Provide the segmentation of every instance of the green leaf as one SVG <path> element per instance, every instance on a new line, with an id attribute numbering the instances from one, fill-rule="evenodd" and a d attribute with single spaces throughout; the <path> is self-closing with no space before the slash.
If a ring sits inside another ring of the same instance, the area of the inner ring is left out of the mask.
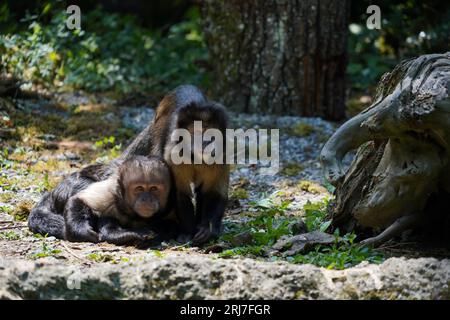
<path id="1" fill-rule="evenodd" d="M 319 230 L 322 232 L 324 232 L 328 229 L 332 222 L 333 221 L 330 220 L 323 222 L 321 225 Z"/>

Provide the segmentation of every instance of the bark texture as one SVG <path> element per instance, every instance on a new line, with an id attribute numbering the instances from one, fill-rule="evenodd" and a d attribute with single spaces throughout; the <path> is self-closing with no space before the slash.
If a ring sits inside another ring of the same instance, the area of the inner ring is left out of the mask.
<path id="1" fill-rule="evenodd" d="M 450 210 L 448 199 L 450 191 L 450 53 L 442 54 L 430 54 L 403 62 L 381 79 L 373 105 L 341 126 L 325 145 L 321 153 L 321 160 L 326 176 L 336 187 L 336 203 L 332 210 L 333 226 L 346 231 L 351 231 L 358 227 L 382 230 L 394 226 L 391 230 L 397 232 L 403 230 L 402 224 L 408 228 L 412 226 L 412 216 L 421 216 L 422 221 L 432 221 L 435 214 L 442 214 L 444 221 L 449 222 Z M 340 162 L 347 152 L 360 147 L 348 171 L 345 173 Z M 435 228 L 443 227 L 448 229 L 443 232 L 450 235 L 450 226 L 435 221 Z"/>
<path id="2" fill-rule="evenodd" d="M 345 72 L 347 60 L 347 31 L 350 0 L 261 0 L 249 1 L 227 0 L 208 0 L 203 2 L 201 11 L 204 23 L 204 32 L 215 74 L 215 80 L 213 87 L 217 99 L 222 99 L 224 104 L 239 112 L 255 113 L 260 112 L 288 115 L 315 116 L 336 120 L 344 117 L 345 109 Z"/>

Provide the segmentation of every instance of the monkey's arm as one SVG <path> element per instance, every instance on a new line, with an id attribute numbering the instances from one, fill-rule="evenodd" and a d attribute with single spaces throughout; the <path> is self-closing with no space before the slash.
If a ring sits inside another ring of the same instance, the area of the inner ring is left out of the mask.
<path id="1" fill-rule="evenodd" d="M 152 225 L 152 229 L 156 231 L 156 236 L 152 241 L 153 244 L 157 245 L 164 241 L 167 241 L 176 237 L 179 231 L 179 227 L 177 222 L 174 220 L 170 218 L 164 218 L 157 221 L 155 221 Z"/>
<path id="2" fill-rule="evenodd" d="M 35 233 L 39 233 L 43 235 L 55 236 L 55 237 L 60 239 L 64 239 L 65 229 L 65 223 L 63 215 L 58 213 L 55 208 L 52 193 L 49 193 L 44 196 L 36 206 L 32 210 L 29 216 L 28 221 L 28 225 L 30 230 Z"/>
<path id="3" fill-rule="evenodd" d="M 163 219 L 149 223 L 150 224 L 144 227 L 126 228 L 122 227 L 116 219 L 108 217 L 103 217 L 99 219 L 99 231 L 100 241 L 104 241 L 118 245 L 134 245 L 141 249 L 145 249 L 159 246 L 161 242 L 169 240 L 177 235 L 177 227 L 176 222 L 168 219 Z"/>
<path id="4" fill-rule="evenodd" d="M 99 234 L 100 241 L 106 241 L 106 242 L 118 245 L 140 245 L 144 243 L 148 238 L 148 231 L 146 236 L 145 230 L 134 230 L 131 228 L 123 228 L 116 219 L 109 217 L 101 217 L 98 222 Z"/>
<path id="5" fill-rule="evenodd" d="M 198 194 L 201 200 L 197 202 L 202 206 L 199 208 L 200 218 L 201 219 L 197 229 L 198 229 L 193 239 L 193 244 L 197 245 L 205 243 L 210 240 L 216 238 L 220 234 L 221 224 L 222 218 L 226 207 L 227 199 L 224 195 L 214 191 L 212 191 L 202 194 Z"/>
<path id="6" fill-rule="evenodd" d="M 370 245 L 374 247 L 384 243 L 394 237 L 409 229 L 411 229 L 418 225 L 421 219 L 422 218 L 420 214 L 414 214 L 410 215 L 404 216 L 398 219 L 387 228 L 383 232 L 378 235 L 374 237 L 368 238 L 358 243 L 364 245 Z"/>
<path id="7" fill-rule="evenodd" d="M 64 216 L 66 228 L 65 229 L 65 239 L 76 242 L 92 242 L 96 243 L 100 240 L 98 234 L 95 229 L 97 218 L 93 213 L 90 207 L 86 205 L 83 201 L 76 196 L 72 196 L 74 197 L 69 198 L 64 211 Z"/>

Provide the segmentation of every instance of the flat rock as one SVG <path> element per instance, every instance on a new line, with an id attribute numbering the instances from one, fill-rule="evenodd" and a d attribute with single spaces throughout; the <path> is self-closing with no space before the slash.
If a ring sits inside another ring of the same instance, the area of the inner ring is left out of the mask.
<path id="1" fill-rule="evenodd" d="M 271 248 L 271 254 L 278 253 L 276 252 L 282 253 L 287 256 L 290 256 L 306 252 L 312 249 L 317 245 L 329 245 L 335 243 L 335 236 L 323 232 L 317 231 L 313 231 L 311 232 L 305 233 L 293 236 L 284 236 L 279 239 Z"/>
<path id="2" fill-rule="evenodd" d="M 59 265 L 53 262 L 38 262 L 19 260 L 0 259 L 0 299 L 450 299 L 450 260 L 439 260 L 432 258 L 409 259 L 401 258 L 391 258 L 379 265 L 363 263 L 358 266 L 341 271 L 329 270 L 309 265 L 295 265 L 286 263 L 260 262 L 249 259 L 214 259 L 202 256 L 187 256 L 179 255 L 161 258 L 151 257 L 140 262 L 113 264 L 104 263 L 88 267 L 77 265 Z"/>

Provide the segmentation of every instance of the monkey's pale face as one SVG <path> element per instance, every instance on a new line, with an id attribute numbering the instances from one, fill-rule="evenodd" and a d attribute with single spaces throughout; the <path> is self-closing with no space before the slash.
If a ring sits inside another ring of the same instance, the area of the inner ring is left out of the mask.
<path id="1" fill-rule="evenodd" d="M 126 192 L 125 199 L 137 214 L 143 218 L 150 218 L 161 209 L 165 207 L 167 202 L 168 194 L 168 188 L 164 184 L 160 184 L 136 181 L 132 181 L 134 182 L 129 183 Z"/>

